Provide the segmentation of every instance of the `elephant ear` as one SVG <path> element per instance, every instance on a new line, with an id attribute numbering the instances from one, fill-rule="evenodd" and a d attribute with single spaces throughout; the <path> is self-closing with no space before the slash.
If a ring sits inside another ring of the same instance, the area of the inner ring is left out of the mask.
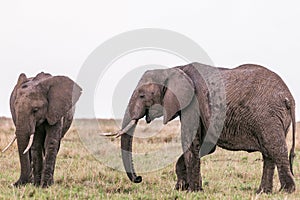
<path id="1" fill-rule="evenodd" d="M 181 69 L 176 68 L 174 69 L 167 69 L 172 71 L 171 72 L 171 73 L 166 80 L 165 87 L 165 91 L 166 89 L 163 99 L 163 105 L 164 109 L 163 114 L 163 123 L 166 124 L 171 120 L 173 119 L 177 112 L 183 109 L 189 105 L 192 100 L 194 96 L 194 91 L 195 91 L 193 82 L 188 75 L 184 73 Z"/>
<path id="2" fill-rule="evenodd" d="M 75 104 L 78 100 L 81 94 L 82 90 L 76 83 L 69 78 L 64 76 L 56 76 L 48 78 L 41 82 L 41 86 L 47 91 L 48 105 L 48 110 L 46 116 L 46 118 L 49 124 L 52 125 L 56 124 Z"/>
<path id="3" fill-rule="evenodd" d="M 14 88 L 11 94 L 10 99 L 10 108 L 12 116 L 14 123 L 16 123 L 16 116 L 14 107 L 14 103 L 16 99 L 18 87 L 19 89 L 20 87 L 23 83 L 30 81 L 29 80 L 24 73 L 21 73 L 19 76 L 17 83 Z"/>

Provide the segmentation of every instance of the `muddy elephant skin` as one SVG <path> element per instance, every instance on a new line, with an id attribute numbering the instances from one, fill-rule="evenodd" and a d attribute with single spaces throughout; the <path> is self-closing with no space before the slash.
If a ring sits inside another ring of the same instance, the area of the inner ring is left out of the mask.
<path id="1" fill-rule="evenodd" d="M 247 64 L 231 69 L 213 67 L 198 63 L 192 63 L 187 65 L 166 69 L 159 69 L 146 71 L 140 80 L 130 99 L 123 119 L 122 128 L 121 143 L 123 164 L 130 180 L 136 183 L 142 182 L 142 177 L 136 175 L 132 160 L 132 140 L 137 121 L 144 117 L 149 124 L 155 118 L 163 116 L 163 123 L 166 124 L 179 115 L 181 123 L 181 135 L 183 152 L 176 164 L 177 183 L 175 188 L 183 190 L 196 191 L 202 190 L 202 180 L 200 172 L 200 157 L 214 152 L 216 146 L 233 151 L 241 150 L 249 152 L 261 151 L 263 159 L 263 171 L 260 185 L 257 192 L 272 193 L 274 169 L 277 166 L 282 191 L 295 192 L 295 184 L 292 169 L 292 162 L 294 157 L 295 139 L 295 101 L 283 80 L 275 73 L 262 66 L 251 64 Z M 210 130 L 212 124 L 215 119 L 214 112 L 224 109 L 223 123 L 219 135 Z M 293 143 L 289 158 L 286 137 L 291 122 L 293 126 Z M 222 93 L 225 101 L 215 105 L 212 98 Z M 202 148 L 209 145 L 211 148 Z"/>
<path id="2" fill-rule="evenodd" d="M 11 113 L 16 129 L 15 133 L 17 141 L 21 170 L 20 178 L 14 184 L 14 186 L 20 186 L 28 183 L 32 183 L 37 186 L 47 187 L 53 184 L 53 177 L 56 159 L 57 154 L 59 150 L 61 140 L 69 128 L 72 122 L 75 109 L 75 104 L 78 100 L 81 94 L 82 89 L 74 82 L 69 78 L 65 76 L 53 76 L 43 72 L 32 78 L 27 78 L 25 74 L 20 74 L 18 81 L 11 95 L 10 102 Z"/>

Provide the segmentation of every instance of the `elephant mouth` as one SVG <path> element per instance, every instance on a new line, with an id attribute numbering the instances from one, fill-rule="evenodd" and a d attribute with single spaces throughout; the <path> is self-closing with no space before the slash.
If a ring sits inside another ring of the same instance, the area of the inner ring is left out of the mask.
<path id="1" fill-rule="evenodd" d="M 146 109 L 145 114 L 145 119 L 148 124 L 152 121 L 151 118 L 149 114 L 149 109 Z"/>
<path id="2" fill-rule="evenodd" d="M 160 117 L 163 116 L 163 108 L 160 104 L 156 104 L 154 105 L 153 105 L 149 108 L 146 109 L 145 114 L 145 118 L 147 123 L 149 123 L 155 119 Z"/>

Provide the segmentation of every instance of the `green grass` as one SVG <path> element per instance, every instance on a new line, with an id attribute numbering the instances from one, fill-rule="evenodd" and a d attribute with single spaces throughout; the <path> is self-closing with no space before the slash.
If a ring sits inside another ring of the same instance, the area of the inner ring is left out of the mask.
<path id="1" fill-rule="evenodd" d="M 19 188 L 14 188 L 9 185 L 17 180 L 19 175 L 19 164 L 16 144 L 6 152 L 0 154 L 0 161 L 1 165 L 0 174 L 0 199 L 228 199 L 232 200 L 237 199 L 300 199 L 300 172 L 299 157 L 296 157 L 294 165 L 295 177 L 297 186 L 297 190 L 294 194 L 289 194 L 278 192 L 280 186 L 276 170 L 274 181 L 273 194 L 268 194 L 256 195 L 255 191 L 259 185 L 262 169 L 262 162 L 260 153 L 233 152 L 219 149 L 213 154 L 203 158 L 201 167 L 204 192 L 189 193 L 174 190 L 176 179 L 173 162 L 159 170 L 152 170 L 152 172 L 139 174 L 143 176 L 143 182 L 139 184 L 134 184 L 129 181 L 125 173 L 107 167 L 102 158 L 96 159 L 100 155 L 101 151 L 102 143 L 98 144 L 99 155 L 95 155 L 91 154 L 82 141 L 84 135 L 94 135 L 97 140 L 96 131 L 91 121 L 85 120 L 79 120 L 72 128 L 62 141 L 62 145 L 58 155 L 54 179 L 56 184 L 46 189 L 37 188 L 31 185 L 27 185 Z M 145 164 L 150 168 L 147 159 L 143 160 L 143 155 L 150 156 L 149 152 L 151 152 L 171 143 L 177 144 L 179 127 L 178 121 L 173 123 L 164 129 L 158 124 L 151 128 L 147 128 L 144 123 L 139 124 L 139 130 L 146 134 L 159 130 L 159 134 L 154 135 L 150 138 L 136 139 L 134 145 L 134 150 L 142 155 L 140 160 L 135 161 L 137 168 L 143 168 Z M 0 151 L 4 148 L 9 140 L 15 132 L 10 120 L 0 118 Z M 116 131 L 117 127 L 113 120 L 102 120 L 101 122 L 105 131 Z M 119 147 L 119 139 L 110 139 L 111 144 L 115 145 L 117 150 Z M 297 155 L 300 155 L 300 151 L 297 149 Z M 118 157 L 116 156 L 116 162 L 120 161 Z M 154 166 L 158 163 L 149 163 Z M 95 148 L 97 148 L 97 143 L 95 140 Z M 114 153 L 118 155 L 119 151 Z"/>

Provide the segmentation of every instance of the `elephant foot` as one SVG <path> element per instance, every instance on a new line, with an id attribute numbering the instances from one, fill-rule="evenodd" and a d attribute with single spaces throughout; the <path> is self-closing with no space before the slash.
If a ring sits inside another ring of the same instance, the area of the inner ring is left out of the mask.
<path id="1" fill-rule="evenodd" d="M 11 185 L 14 187 L 19 187 L 25 185 L 29 183 L 33 183 L 33 178 L 31 174 L 26 178 L 20 177 L 16 182 Z"/>
<path id="2" fill-rule="evenodd" d="M 256 194 L 259 194 L 264 193 L 268 194 L 272 193 L 272 188 L 264 187 L 260 187 L 256 190 Z"/>
<path id="3" fill-rule="evenodd" d="M 54 183 L 53 179 L 50 179 L 46 181 L 42 181 L 41 187 L 44 188 L 46 188 L 54 184 Z"/>
<path id="4" fill-rule="evenodd" d="M 185 180 L 178 180 L 175 186 L 175 189 L 178 190 L 184 191 L 188 190 L 188 186 L 189 186 L 186 182 Z"/>
<path id="5" fill-rule="evenodd" d="M 288 192 L 286 193 L 291 193 L 295 192 L 296 188 L 294 179 L 290 172 L 288 170 L 288 173 L 283 173 L 282 171 L 284 170 L 279 170 L 279 177 L 281 185 L 281 187 L 279 191 Z"/>
<path id="6" fill-rule="evenodd" d="M 197 178 L 194 179 L 193 179 L 188 183 L 189 187 L 188 188 L 188 192 L 194 192 L 203 191 L 202 184 L 202 183 L 201 179 Z"/>
<path id="7" fill-rule="evenodd" d="M 198 187 L 188 187 L 187 191 L 190 192 L 194 192 L 203 191 L 203 188 L 200 186 L 196 186 Z"/>
<path id="8" fill-rule="evenodd" d="M 40 179 L 38 180 L 34 180 L 34 186 L 38 187 L 41 186 L 41 180 Z"/>
<path id="9" fill-rule="evenodd" d="M 295 192 L 295 188 L 296 190 L 295 185 L 294 183 L 289 183 L 291 184 L 286 184 L 282 186 L 281 185 L 280 191 L 285 191 L 283 192 L 291 193 Z"/>
<path id="10" fill-rule="evenodd" d="M 17 187 L 19 187 L 25 185 L 29 183 L 32 183 L 28 180 L 24 180 L 20 179 L 19 180 L 12 184 L 12 186 Z"/>

